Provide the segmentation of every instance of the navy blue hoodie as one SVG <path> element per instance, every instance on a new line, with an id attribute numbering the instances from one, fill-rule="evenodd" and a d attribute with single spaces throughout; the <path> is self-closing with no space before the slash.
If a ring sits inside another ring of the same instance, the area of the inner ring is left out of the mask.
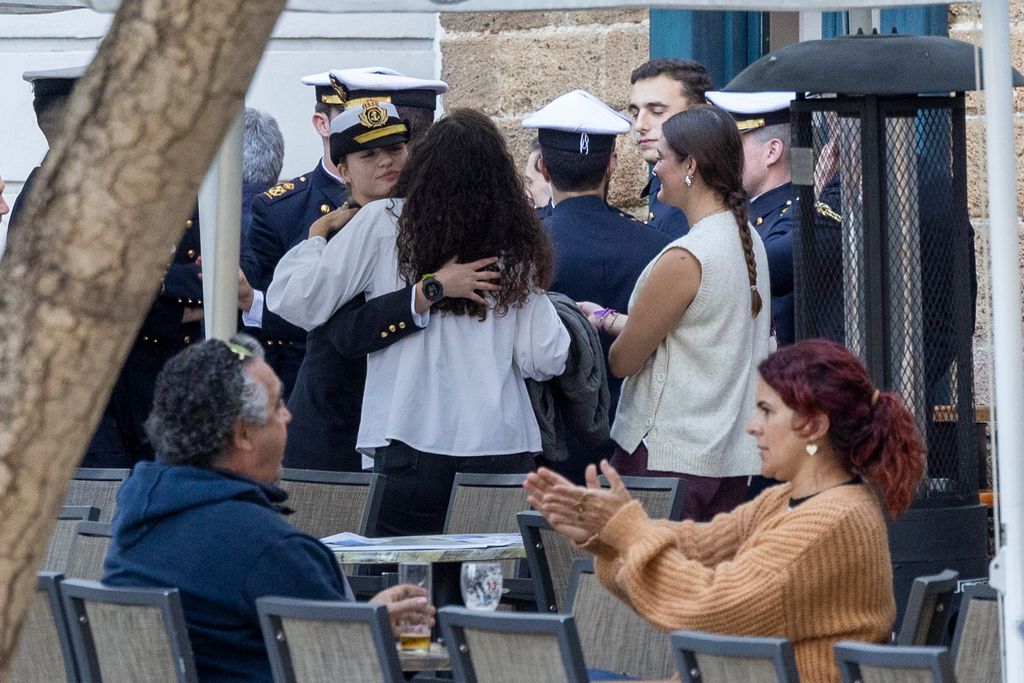
<path id="1" fill-rule="evenodd" d="M 111 546 L 106 559 L 104 583 L 114 586 L 172 586 L 180 589 L 184 612 L 200 678 L 205 681 L 272 681 L 269 662 L 261 635 L 255 601 L 257 597 L 272 596 L 327 600 L 351 600 L 351 593 L 330 551 L 315 539 L 295 529 L 281 518 L 277 508 L 287 495 L 275 486 L 260 484 L 230 472 L 141 461 L 120 490 Z"/>

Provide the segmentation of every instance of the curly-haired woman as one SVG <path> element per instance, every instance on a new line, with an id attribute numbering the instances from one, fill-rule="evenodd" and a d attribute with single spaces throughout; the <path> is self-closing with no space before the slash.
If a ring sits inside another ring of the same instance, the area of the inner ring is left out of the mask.
<path id="1" fill-rule="evenodd" d="M 523 379 L 546 379 L 563 372 L 570 339 L 544 292 L 554 272 L 548 238 L 526 200 L 520 176 L 499 131 L 485 115 L 469 110 L 456 110 L 438 122 L 414 146 L 391 199 L 368 203 L 330 243 L 316 236 L 295 247 L 280 262 L 267 297 L 272 310 L 308 330 L 326 321 L 336 309 L 361 292 L 371 299 L 418 282 L 415 293 L 422 331 L 370 356 L 357 447 L 374 458 L 374 471 L 385 474 L 386 482 L 378 532 L 393 535 L 437 532 L 441 529 L 454 476 L 458 472 L 517 473 L 533 470 L 533 454 L 540 451 L 540 434 Z M 432 276 L 449 261 L 470 262 L 497 255 L 501 276 L 498 289 L 473 298 L 444 298 L 443 283 Z"/>
<path id="2" fill-rule="evenodd" d="M 595 325 L 617 338 L 609 350 L 609 367 L 615 376 L 625 378 L 611 434 L 618 447 L 612 462 L 624 475 L 675 476 L 688 481 L 684 516 L 701 522 L 744 501 L 748 477 L 759 472 L 756 445 L 743 429 L 753 404 L 757 363 L 770 353 L 770 306 L 760 298 L 769 294 L 768 264 L 763 243 L 747 222 L 747 197 L 742 187 L 743 149 L 734 118 L 716 107 L 699 106 L 673 116 L 663 125 L 655 171 L 661 182 L 658 200 L 682 209 L 690 226 L 688 234 L 668 244 L 641 274 L 630 299 L 628 316 L 586 301 L 579 304 Z"/>

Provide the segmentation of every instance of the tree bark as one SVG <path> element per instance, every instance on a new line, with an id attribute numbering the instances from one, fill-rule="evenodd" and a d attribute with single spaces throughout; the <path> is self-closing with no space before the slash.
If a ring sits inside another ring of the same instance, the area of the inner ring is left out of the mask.
<path id="1" fill-rule="evenodd" d="M 95 429 L 117 376 L 195 204 L 199 184 L 243 98 L 285 0 L 125 0 L 87 74 L 79 81 L 71 100 L 62 139 L 50 150 L 15 232 L 10 235 L 0 277 L 0 678 L 5 681 L 53 523 L 70 477 Z"/>

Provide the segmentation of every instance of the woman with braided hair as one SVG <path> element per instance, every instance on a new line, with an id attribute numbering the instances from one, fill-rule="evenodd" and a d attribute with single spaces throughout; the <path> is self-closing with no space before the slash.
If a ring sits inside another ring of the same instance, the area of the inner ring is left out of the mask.
<path id="1" fill-rule="evenodd" d="M 608 355 L 612 374 L 626 378 L 611 433 L 618 446 L 612 464 L 625 475 L 670 476 L 686 479 L 688 487 L 683 516 L 699 521 L 709 521 L 716 513 L 730 510 L 744 500 L 748 477 L 761 471 L 755 440 L 743 431 L 752 411 L 757 365 L 770 352 L 770 307 L 767 257 L 759 235 L 748 226 L 746 211 L 747 198 L 742 186 L 743 150 L 736 123 L 728 113 L 712 106 L 699 106 L 675 115 L 663 125 L 655 171 L 662 183 L 658 199 L 683 210 L 691 227 L 688 233 L 667 245 L 642 273 L 631 296 L 628 316 L 587 301 L 579 304 L 598 330 L 616 337 Z"/>

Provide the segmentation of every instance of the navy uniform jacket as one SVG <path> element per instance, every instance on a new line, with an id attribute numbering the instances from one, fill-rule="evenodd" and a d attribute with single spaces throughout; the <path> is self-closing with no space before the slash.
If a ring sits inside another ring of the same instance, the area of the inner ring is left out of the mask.
<path id="1" fill-rule="evenodd" d="M 685 215 L 680 209 L 661 202 L 656 198 L 661 186 L 660 178 L 653 174 L 648 184 L 641 193 L 641 197 L 649 198 L 649 211 L 645 223 L 651 227 L 666 234 L 672 241 L 688 233 L 689 226 Z"/>
<path id="2" fill-rule="evenodd" d="M 562 200 L 555 205 L 550 216 L 544 220 L 552 239 L 556 263 L 556 275 L 551 290 L 565 294 L 575 301 L 591 301 L 625 313 L 636 282 L 643 270 L 671 240 L 668 236 L 642 223 L 608 204 L 598 196 L 582 196 Z M 610 441 L 607 453 L 583 452 L 574 439 L 569 439 L 570 459 L 565 463 L 553 463 L 563 474 L 580 480 L 585 465 L 611 455 L 614 445 Z M 613 377 L 609 371 L 608 376 L 611 396 L 610 417 L 614 417 L 622 380 Z M 606 359 L 613 339 L 603 332 L 600 336 Z"/>
<path id="3" fill-rule="evenodd" d="M 37 166 L 31 171 L 24 184 L 21 191 L 11 208 L 8 224 L 9 228 L 13 226 L 20 211 L 24 205 L 23 200 L 27 196 L 41 166 Z"/>
<path id="4" fill-rule="evenodd" d="M 791 344 L 795 341 L 793 284 L 793 247 L 794 231 L 798 221 L 796 204 L 797 194 L 792 184 L 787 182 L 755 198 L 749 205 L 748 219 L 758 232 L 765 246 L 769 268 L 771 291 L 771 306 L 773 321 L 779 346 Z"/>
<path id="5" fill-rule="evenodd" d="M 266 292 L 278 262 L 287 251 L 307 237 L 310 225 L 323 215 L 339 207 L 348 197 L 348 190 L 325 171 L 321 162 L 309 173 L 277 185 L 256 196 L 251 205 L 250 242 L 259 263 L 260 274 L 253 283 L 254 288 Z M 306 331 L 288 323 L 264 306 L 261 337 L 266 349 L 266 360 L 276 372 L 284 385 L 284 398 L 289 396 L 305 351 Z"/>
<path id="6" fill-rule="evenodd" d="M 309 333 L 306 352 L 287 406 L 292 414 L 284 460 L 285 466 L 291 468 L 361 472 L 361 456 L 355 451 L 366 375 L 366 355 L 380 350 L 418 330 L 412 319 L 412 285 L 401 290 L 366 301 L 361 297 L 352 300 L 340 309 L 322 326 Z"/>

